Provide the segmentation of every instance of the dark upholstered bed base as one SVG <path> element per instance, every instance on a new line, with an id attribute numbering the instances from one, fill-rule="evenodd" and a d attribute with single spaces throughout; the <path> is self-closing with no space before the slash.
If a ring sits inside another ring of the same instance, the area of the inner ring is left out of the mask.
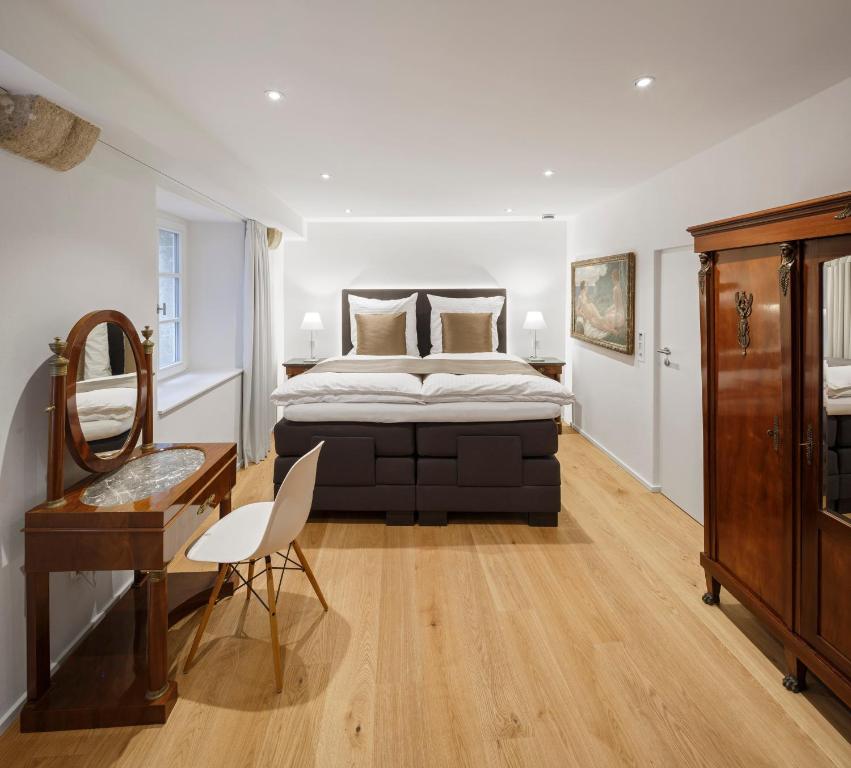
<path id="1" fill-rule="evenodd" d="M 419 524 L 446 525 L 449 514 L 458 513 L 470 518 L 509 514 L 526 518 L 530 525 L 557 526 L 561 487 L 556 424 L 552 420 L 488 423 L 392 424 L 289 422 L 283 419 L 275 427 L 276 458 L 274 472 L 275 493 L 294 462 L 321 440 L 326 441 L 319 463 L 312 510 L 319 513 L 342 512 L 366 512 L 384 515 L 388 524 L 413 524 L 416 514 Z"/>

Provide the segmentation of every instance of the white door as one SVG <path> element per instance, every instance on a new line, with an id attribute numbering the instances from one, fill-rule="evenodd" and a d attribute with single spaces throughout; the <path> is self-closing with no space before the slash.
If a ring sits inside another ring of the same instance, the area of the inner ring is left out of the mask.
<path id="1" fill-rule="evenodd" d="M 703 474 L 701 350 L 699 320 L 698 258 L 689 247 L 662 250 L 660 257 L 659 321 L 655 359 L 658 387 L 657 430 L 660 484 L 662 493 L 696 520 L 703 523 Z"/>

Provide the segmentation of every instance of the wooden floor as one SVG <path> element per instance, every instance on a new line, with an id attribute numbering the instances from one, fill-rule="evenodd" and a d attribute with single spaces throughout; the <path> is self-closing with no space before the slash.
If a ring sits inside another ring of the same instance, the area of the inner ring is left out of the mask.
<path id="1" fill-rule="evenodd" d="M 422 766 L 640 766 L 807 767 L 851 765 L 851 714 L 816 681 L 806 694 L 793 695 L 781 687 L 781 649 L 725 591 L 720 609 L 702 604 L 703 576 L 698 564 L 703 529 L 663 497 L 650 493 L 579 436 L 567 433 L 560 438 L 564 505 L 558 529 L 535 529 L 513 524 L 452 524 L 445 528 L 388 528 L 376 523 L 311 523 L 301 540 L 332 608 L 324 615 L 303 574 L 288 572 L 279 605 L 285 669 L 285 691 L 275 695 L 265 610 L 238 597 L 217 605 L 196 664 L 187 676 L 177 673 L 181 697 L 166 726 L 20 735 L 15 725 L 0 738 L 0 767 L 162 766 L 168 768 L 223 766 L 384 766 L 395 768 Z M 240 474 L 235 504 L 270 496 L 271 461 Z M 172 630 L 170 642 L 175 670 L 186 654 L 197 615 Z"/>

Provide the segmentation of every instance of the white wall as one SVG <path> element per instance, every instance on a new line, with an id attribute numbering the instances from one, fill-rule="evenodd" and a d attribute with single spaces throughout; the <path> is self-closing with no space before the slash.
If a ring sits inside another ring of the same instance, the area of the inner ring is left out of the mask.
<path id="1" fill-rule="evenodd" d="M 847 140 L 851 118 L 851 78 L 674 167 L 647 182 L 581 213 L 575 218 L 568 252 L 571 260 L 630 251 L 636 252 L 636 330 L 647 333 L 647 354 L 645 363 L 568 339 L 572 385 L 579 404 L 574 410 L 574 421 L 588 434 L 649 484 L 656 483 L 654 396 L 654 349 L 665 340 L 655 337 L 654 318 L 656 276 L 654 252 L 692 243 L 686 226 L 756 210 L 851 189 L 851 143 Z M 683 320 L 695 323 L 696 313 Z M 698 263 L 693 256 L 695 280 Z"/>
<path id="2" fill-rule="evenodd" d="M 188 240 L 187 280 L 189 317 L 188 330 L 190 367 L 208 369 L 242 368 L 242 297 L 245 224 L 241 221 L 231 223 L 217 222 L 189 221 L 187 234 Z"/>
<path id="3" fill-rule="evenodd" d="M 308 351 L 307 333 L 298 329 L 305 311 L 320 311 L 326 330 L 317 334 L 317 355 L 339 354 L 341 350 L 341 290 L 345 288 L 426 288 L 499 287 L 508 289 L 508 352 L 529 355 L 529 334 L 521 329 L 526 310 L 542 310 L 549 327 L 538 334 L 541 354 L 561 355 L 565 345 L 565 303 L 567 228 L 565 222 L 427 222 L 408 221 L 404 222 L 316 222 L 309 224 L 306 241 L 284 243 L 285 331 L 284 351 L 287 357 L 304 357 Z"/>
<path id="4" fill-rule="evenodd" d="M 242 376 L 238 375 L 201 396 L 186 403 L 162 416 L 155 416 L 155 438 L 157 442 L 232 442 L 241 444 Z"/>

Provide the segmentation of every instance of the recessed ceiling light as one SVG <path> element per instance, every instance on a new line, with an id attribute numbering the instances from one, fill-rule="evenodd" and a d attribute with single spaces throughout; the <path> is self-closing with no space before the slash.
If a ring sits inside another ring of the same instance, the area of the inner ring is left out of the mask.
<path id="1" fill-rule="evenodd" d="M 651 86 L 655 81 L 655 77 L 650 75 L 646 75 L 640 77 L 634 81 L 634 86 L 639 89 L 645 89 Z"/>
<path id="2" fill-rule="evenodd" d="M 275 102 L 280 101 L 283 97 L 283 93 L 277 90 L 266 90 L 265 94 L 269 100 Z"/>
<path id="3" fill-rule="evenodd" d="M 329 173 L 325 172 L 320 174 L 320 178 L 323 180 L 330 180 L 331 176 Z"/>
<path id="4" fill-rule="evenodd" d="M 505 209 L 505 212 L 509 214 L 513 212 L 513 209 L 509 207 Z"/>
<path id="5" fill-rule="evenodd" d="M 550 169 L 546 169 L 548 170 L 543 171 L 543 175 L 548 178 L 553 176 L 555 172 Z"/>
<path id="6" fill-rule="evenodd" d="M 346 214 L 350 214 L 352 213 L 351 209 L 347 208 L 346 207 L 345 212 Z"/>

